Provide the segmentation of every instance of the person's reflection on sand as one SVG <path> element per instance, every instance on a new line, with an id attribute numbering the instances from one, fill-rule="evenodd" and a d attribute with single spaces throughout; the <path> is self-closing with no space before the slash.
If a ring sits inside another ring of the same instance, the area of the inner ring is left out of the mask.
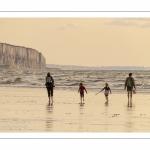
<path id="1" fill-rule="evenodd" d="M 106 101 L 105 104 L 103 116 L 105 119 L 105 124 L 109 124 L 109 117 L 108 119 L 109 110 L 110 110 L 108 106 L 108 101 Z M 104 129 L 107 133 L 108 130 L 108 126 L 106 125 L 104 125 Z"/>
<path id="2" fill-rule="evenodd" d="M 108 106 L 108 101 L 106 101 L 105 104 L 105 106 Z"/>
<path id="3" fill-rule="evenodd" d="M 52 131 L 53 120 L 52 116 L 53 110 L 53 102 L 49 101 L 47 106 L 46 107 L 46 131 Z"/>
<path id="4" fill-rule="evenodd" d="M 132 116 L 136 115 L 134 113 L 135 108 L 134 110 L 134 107 L 130 108 L 132 107 L 127 107 L 127 110 L 125 114 L 126 114 L 126 119 L 124 127 L 126 128 L 124 128 L 125 132 L 130 132 L 134 129 L 134 125 L 135 125 L 134 121 L 132 117 Z"/>
<path id="5" fill-rule="evenodd" d="M 84 103 L 80 103 L 80 106 L 83 107 L 84 107 Z"/>
<path id="6" fill-rule="evenodd" d="M 84 117 L 83 112 L 84 114 L 83 110 L 84 112 L 84 103 L 80 103 L 79 108 L 79 121 L 78 126 L 79 124 L 78 129 L 78 131 L 82 131 L 83 129 L 83 123 Z"/>

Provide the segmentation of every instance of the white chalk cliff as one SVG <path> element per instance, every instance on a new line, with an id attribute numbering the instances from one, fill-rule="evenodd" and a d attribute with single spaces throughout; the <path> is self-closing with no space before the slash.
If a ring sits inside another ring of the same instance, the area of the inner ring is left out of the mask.
<path id="1" fill-rule="evenodd" d="M 0 66 L 6 66 L 8 68 L 12 68 L 23 69 L 28 68 L 41 69 L 45 69 L 46 67 L 46 61 L 42 53 L 38 52 L 38 51 L 31 48 L 29 48 L 18 46 L 8 44 L 4 43 L 0 43 Z"/>

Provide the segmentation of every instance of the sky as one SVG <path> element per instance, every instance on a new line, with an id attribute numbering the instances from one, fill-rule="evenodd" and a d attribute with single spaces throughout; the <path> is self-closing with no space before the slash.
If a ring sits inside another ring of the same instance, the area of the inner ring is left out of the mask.
<path id="1" fill-rule="evenodd" d="M 141 66 L 150 67 L 150 58 L 149 60 L 150 52 L 150 18 L 0 18 L 0 43 L 6 43 L 14 45 L 27 47 L 35 49 L 43 54 L 46 59 L 46 64 L 70 65 L 83 66 Z"/>

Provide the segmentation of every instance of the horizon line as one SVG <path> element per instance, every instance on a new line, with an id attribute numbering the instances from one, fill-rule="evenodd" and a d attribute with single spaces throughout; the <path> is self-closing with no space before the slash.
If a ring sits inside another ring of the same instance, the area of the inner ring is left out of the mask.
<path id="1" fill-rule="evenodd" d="M 67 65 L 53 64 L 45 64 L 48 65 L 53 65 L 64 66 L 68 66 L 81 67 L 139 67 L 146 68 L 150 67 L 150 66 L 145 67 L 147 66 L 86 66 L 72 65 Z"/>

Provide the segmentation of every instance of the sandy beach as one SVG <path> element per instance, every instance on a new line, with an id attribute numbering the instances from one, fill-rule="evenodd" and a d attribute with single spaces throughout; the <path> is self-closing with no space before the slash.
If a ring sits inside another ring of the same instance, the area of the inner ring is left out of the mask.
<path id="1" fill-rule="evenodd" d="M 21 88 L 1 87 L 0 90 L 0 132 L 150 132 L 150 115 L 149 111 L 150 105 L 150 94 L 140 94 L 138 93 L 133 95 L 133 106 L 128 108 L 127 103 L 127 98 L 126 91 L 121 94 L 113 94 L 109 95 L 109 102 L 110 103 L 106 104 L 104 95 L 101 93 L 95 96 L 95 92 L 90 92 L 90 90 L 88 94 L 85 94 L 85 104 L 80 105 L 80 99 L 79 95 L 77 91 L 61 90 L 54 90 L 54 102 L 49 105 L 48 101 L 47 92 L 45 88 Z"/>

